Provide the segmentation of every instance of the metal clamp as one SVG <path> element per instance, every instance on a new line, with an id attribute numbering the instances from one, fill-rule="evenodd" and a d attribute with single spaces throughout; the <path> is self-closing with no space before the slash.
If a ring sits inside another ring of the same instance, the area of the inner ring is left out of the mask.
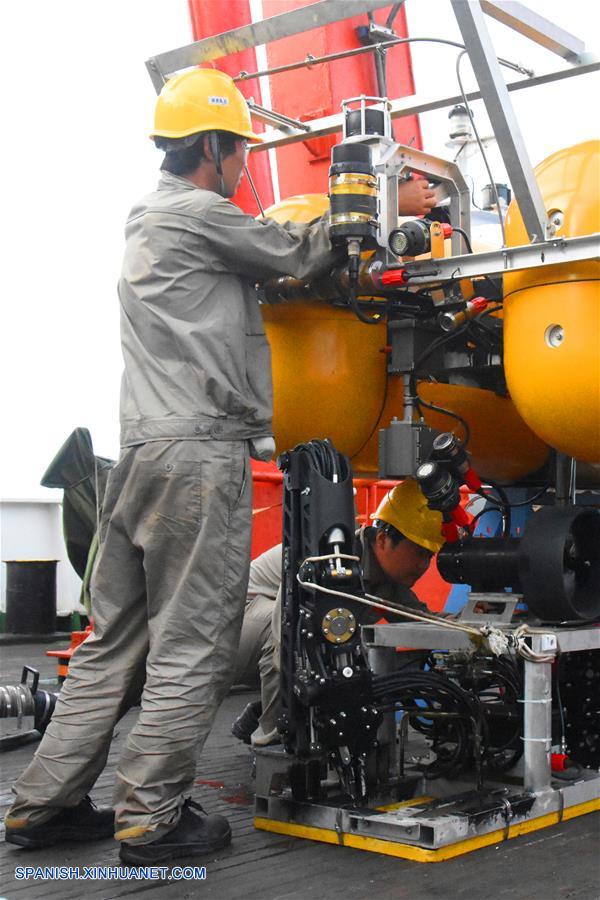
<path id="1" fill-rule="evenodd" d="M 518 703 L 529 704 L 551 704 L 552 701 L 551 698 L 545 699 L 536 699 L 518 698 L 517 701 Z"/>

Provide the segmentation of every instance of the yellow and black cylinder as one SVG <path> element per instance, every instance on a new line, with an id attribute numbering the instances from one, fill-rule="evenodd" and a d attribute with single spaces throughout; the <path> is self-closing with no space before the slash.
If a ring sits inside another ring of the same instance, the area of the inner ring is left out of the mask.
<path id="1" fill-rule="evenodd" d="M 332 151 L 332 163 L 329 173 L 330 215 L 330 236 L 333 244 L 341 244 L 353 239 L 360 239 L 364 246 L 373 246 L 377 233 L 377 177 L 373 166 L 371 149 L 368 145 L 360 143 L 351 143 L 336 145 Z"/>

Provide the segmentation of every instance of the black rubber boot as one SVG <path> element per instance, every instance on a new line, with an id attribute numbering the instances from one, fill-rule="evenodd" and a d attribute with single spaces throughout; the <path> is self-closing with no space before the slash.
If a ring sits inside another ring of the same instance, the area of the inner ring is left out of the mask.
<path id="1" fill-rule="evenodd" d="M 246 744 L 250 744 L 251 735 L 259 727 L 259 718 L 262 713 L 262 705 L 260 699 L 249 703 L 234 722 L 231 729 L 231 733 L 237 738 Z"/>
<path id="2" fill-rule="evenodd" d="M 16 828 L 6 825 L 5 841 L 29 849 L 37 849 L 68 841 L 83 842 L 105 839 L 114 835 L 114 813 L 112 809 L 98 809 L 87 795 L 76 807 L 64 809 L 43 823 L 28 827 Z"/>
<path id="3" fill-rule="evenodd" d="M 184 857 L 211 853 L 226 847 L 231 841 L 231 828 L 226 818 L 219 815 L 207 815 L 200 805 L 188 799 L 184 804 L 179 822 L 174 829 L 156 840 L 148 843 L 137 845 L 121 843 L 120 858 L 123 862 L 134 865 L 157 864 Z M 200 811 L 203 815 L 198 815 L 192 811 L 191 807 Z"/>

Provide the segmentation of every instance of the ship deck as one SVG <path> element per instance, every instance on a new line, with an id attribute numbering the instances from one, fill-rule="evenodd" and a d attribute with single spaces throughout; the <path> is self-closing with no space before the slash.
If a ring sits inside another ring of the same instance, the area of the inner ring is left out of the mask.
<path id="1" fill-rule="evenodd" d="M 28 900 L 32 898 L 80 898 L 104 900 L 130 896 L 184 900 L 198 897 L 253 900 L 300 900 L 369 897 L 420 900 L 503 900 L 597 900 L 600 896 L 600 813 L 594 813 L 441 863 L 427 865 L 377 854 L 258 831 L 253 828 L 252 752 L 230 735 L 230 724 L 255 693 L 233 691 L 220 708 L 216 724 L 199 761 L 194 796 L 210 812 L 228 815 L 234 834 L 232 845 L 215 857 L 177 861 L 181 865 L 200 865 L 206 867 L 206 880 L 198 881 L 79 881 L 15 880 L 15 866 L 119 866 L 117 845 L 112 839 L 92 844 L 65 844 L 33 852 L 0 843 L 0 900 Z M 32 665 L 40 670 L 41 687 L 55 689 L 55 663 L 44 655 L 47 649 L 65 647 L 64 640 L 53 644 L 5 644 L 0 647 L 0 684 L 17 683 L 23 663 Z M 124 739 L 137 713 L 133 710 L 117 725 L 106 768 L 91 794 L 97 805 L 110 805 L 115 770 Z M 35 752 L 35 743 L 4 752 L 0 757 L 0 816 L 10 804 L 10 786 Z"/>

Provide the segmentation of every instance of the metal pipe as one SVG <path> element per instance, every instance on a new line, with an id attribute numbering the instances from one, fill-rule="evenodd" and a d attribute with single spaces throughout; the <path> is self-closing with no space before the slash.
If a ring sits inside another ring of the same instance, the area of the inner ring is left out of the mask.
<path id="1" fill-rule="evenodd" d="M 556 505 L 565 507 L 575 505 L 576 479 L 576 461 L 571 457 L 557 451 L 555 463 L 556 495 Z"/>
<path id="2" fill-rule="evenodd" d="M 545 207 L 516 117 L 498 63 L 490 37 L 485 25 L 484 16 L 479 3 L 465 3 L 461 0 L 450 0 L 464 41 L 468 46 L 468 53 L 482 96 L 506 169 L 512 189 L 531 242 L 540 242 L 553 235 L 555 228 L 547 220 Z"/>
<path id="3" fill-rule="evenodd" d="M 361 47 L 317 57 L 308 54 L 305 59 L 275 67 L 250 73 L 243 71 L 233 78 L 234 82 L 243 81 L 279 74 L 302 68 L 310 68 L 314 66 L 376 51 L 380 54 L 388 49 L 401 44 L 420 42 L 427 42 L 444 44 L 462 50 L 466 49 L 465 45 L 452 40 L 429 37 L 407 37 L 388 40 Z M 532 78 L 535 72 L 498 56 L 498 62 L 514 71 Z"/>
<path id="4" fill-rule="evenodd" d="M 319 0 L 306 6 L 292 10 L 209 37 L 155 56 L 146 61 L 146 66 L 158 94 L 169 74 L 206 62 L 236 53 L 241 50 L 258 46 L 346 19 L 362 13 L 390 5 L 388 0 L 347 0 Z"/>
<path id="5" fill-rule="evenodd" d="M 276 124 L 285 127 L 294 128 L 306 131 L 310 131 L 310 126 L 301 121 L 287 116 L 274 110 L 266 108 L 259 104 L 251 97 L 246 102 L 252 113 L 256 113 L 262 120 L 272 124 Z"/>
<path id="6" fill-rule="evenodd" d="M 252 144 L 249 148 L 252 153 L 263 151 L 317 137 L 322 137 L 343 131 L 343 114 L 337 113 L 310 121 L 310 134 L 302 131 L 279 130 L 267 133 L 260 144 Z M 390 112 L 392 120 L 403 117 L 455 106 L 463 102 L 460 92 L 453 95 L 444 97 L 435 96 L 425 97 L 416 95 L 390 100 Z M 591 74 L 600 70 L 600 61 L 594 60 L 569 68 L 564 68 L 527 79 L 507 83 L 506 87 L 509 93 L 542 85 L 581 75 Z M 471 102 L 482 97 L 481 91 L 473 90 L 466 93 L 467 100 Z"/>
<path id="7" fill-rule="evenodd" d="M 524 732 L 523 736 L 524 748 L 524 788 L 529 791 L 540 793 L 549 789 L 551 776 L 550 754 L 552 742 L 551 731 L 551 664 L 524 660 Z M 531 639 L 534 652 L 542 652 L 541 646 L 543 635 L 533 635 Z"/>
<path id="8" fill-rule="evenodd" d="M 265 211 L 256 188 L 248 167 L 247 162 L 244 165 L 244 170 L 256 202 L 261 215 L 264 217 Z"/>

